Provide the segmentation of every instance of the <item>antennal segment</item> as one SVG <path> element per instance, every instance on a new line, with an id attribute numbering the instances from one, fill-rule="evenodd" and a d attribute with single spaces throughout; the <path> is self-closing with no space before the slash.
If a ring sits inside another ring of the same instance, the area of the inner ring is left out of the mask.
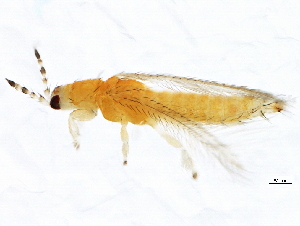
<path id="1" fill-rule="evenodd" d="M 39 64 L 41 67 L 40 71 L 42 76 L 42 80 L 45 87 L 44 94 L 47 100 L 49 100 L 50 96 L 50 90 L 48 86 L 48 80 L 46 76 L 46 71 L 43 65 L 43 61 L 41 60 L 39 52 L 35 49 L 35 55 L 37 59 Z"/>
<path id="2" fill-rule="evenodd" d="M 46 98 L 39 94 L 33 93 L 35 92 L 30 92 L 26 87 L 22 87 L 21 85 L 16 83 L 13 81 L 6 78 L 5 78 L 8 83 L 14 88 L 18 91 L 20 91 L 24 93 L 24 94 L 28 94 L 31 98 L 38 100 L 40 102 L 49 106 L 49 102 Z"/>

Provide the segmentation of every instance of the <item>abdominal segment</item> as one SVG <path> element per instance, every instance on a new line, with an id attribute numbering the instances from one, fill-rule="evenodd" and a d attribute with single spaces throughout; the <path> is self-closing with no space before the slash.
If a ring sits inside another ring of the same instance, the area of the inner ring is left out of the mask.
<path id="1" fill-rule="evenodd" d="M 172 104 L 172 108 L 177 112 L 179 112 L 186 117 L 192 120 L 206 124 L 234 123 L 243 120 L 248 119 L 254 113 L 254 109 L 259 107 L 261 105 L 260 101 L 255 100 L 253 97 L 233 96 L 215 96 L 192 94 L 188 94 L 183 93 L 179 94 L 175 94 L 173 98 Z"/>
<path id="2" fill-rule="evenodd" d="M 148 100 L 144 103 L 157 111 L 166 114 L 172 118 L 185 121 L 184 119 L 200 122 L 204 124 L 211 124 L 234 123 L 248 119 L 255 116 L 260 115 L 263 107 L 263 100 L 258 100 L 252 97 L 238 96 L 216 96 L 202 95 L 189 93 L 153 92 L 148 92 L 148 98 L 142 98 Z"/>
<path id="3" fill-rule="evenodd" d="M 118 122 L 130 122 L 134 124 L 147 124 L 152 125 L 155 121 L 171 119 L 177 121 L 192 121 L 201 122 L 204 124 L 228 124 L 235 123 L 258 116 L 264 116 L 265 112 L 279 111 L 279 104 L 275 100 L 259 98 L 250 96 L 242 96 L 234 95 L 230 96 L 214 95 L 207 95 L 191 93 L 164 91 L 159 92 L 150 89 L 142 83 L 132 80 L 119 80 L 115 87 L 107 92 L 105 96 L 102 96 L 101 110 L 104 117 L 108 120 Z"/>

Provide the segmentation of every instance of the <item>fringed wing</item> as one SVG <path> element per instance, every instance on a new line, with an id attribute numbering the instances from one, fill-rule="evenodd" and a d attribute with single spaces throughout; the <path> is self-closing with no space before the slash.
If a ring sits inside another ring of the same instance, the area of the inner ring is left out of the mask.
<path id="1" fill-rule="evenodd" d="M 212 134 L 205 128 L 200 123 L 192 121 L 187 118 L 183 119 L 179 121 L 165 114 L 160 113 L 156 118 L 156 124 L 153 128 L 164 137 L 169 136 L 179 142 L 192 158 L 192 159 L 196 159 L 197 155 L 201 152 L 205 157 L 206 153 L 215 157 L 224 167 L 224 168 L 230 172 L 237 173 L 243 168 L 234 155 L 230 151 L 228 147 L 220 141 Z"/>
<path id="2" fill-rule="evenodd" d="M 248 96 L 269 98 L 276 99 L 273 95 L 268 93 L 253 89 L 249 89 L 245 87 L 241 87 L 230 85 L 223 84 L 215 82 L 197 79 L 180 77 L 175 76 L 163 75 L 154 75 L 138 73 L 121 73 L 115 76 L 121 79 L 131 79 L 143 82 L 144 83 L 151 83 L 167 89 L 169 90 L 190 92 L 199 94 L 214 95 L 230 96 L 235 95 Z"/>

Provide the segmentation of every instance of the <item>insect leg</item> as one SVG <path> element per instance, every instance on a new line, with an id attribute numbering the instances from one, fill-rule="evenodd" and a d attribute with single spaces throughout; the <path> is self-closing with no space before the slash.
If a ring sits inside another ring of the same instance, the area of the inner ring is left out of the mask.
<path id="1" fill-rule="evenodd" d="M 190 171 L 192 174 L 192 176 L 195 180 L 197 177 L 197 171 L 195 170 L 192 157 L 190 156 L 186 150 L 184 150 L 182 144 L 176 139 L 168 134 L 164 133 L 163 133 L 160 131 L 161 136 L 165 139 L 168 143 L 176 148 L 180 148 L 181 149 L 181 153 L 182 167 L 188 171 Z"/>
<path id="2" fill-rule="evenodd" d="M 73 143 L 75 148 L 78 149 L 79 149 L 80 144 L 79 143 L 78 138 L 80 134 L 79 135 L 79 130 L 75 120 L 80 121 L 88 121 L 93 119 L 97 114 L 97 112 L 92 110 L 88 110 L 78 109 L 80 110 L 75 110 L 71 113 L 70 113 L 68 122 L 69 126 L 69 131 L 73 138 Z"/>
<path id="3" fill-rule="evenodd" d="M 127 165 L 127 158 L 129 150 L 129 146 L 128 144 L 129 138 L 127 130 L 127 123 L 122 123 L 121 132 L 121 139 L 123 143 L 122 146 L 123 160 L 124 158 L 123 164 L 126 165 Z"/>
<path id="4" fill-rule="evenodd" d="M 40 55 L 36 49 L 35 50 L 35 55 L 37 59 L 39 64 L 41 67 L 40 72 L 42 76 L 42 80 L 45 87 L 44 93 L 47 100 L 48 99 L 49 101 L 50 94 L 50 90 L 48 86 L 48 80 L 46 76 L 46 71 L 43 65 L 43 61 L 41 60 Z"/>
<path id="5" fill-rule="evenodd" d="M 194 168 L 193 161 L 192 159 L 186 150 L 182 149 L 181 153 L 182 163 L 182 167 L 187 170 L 192 172 L 192 176 L 195 180 L 197 177 L 197 173 Z"/>

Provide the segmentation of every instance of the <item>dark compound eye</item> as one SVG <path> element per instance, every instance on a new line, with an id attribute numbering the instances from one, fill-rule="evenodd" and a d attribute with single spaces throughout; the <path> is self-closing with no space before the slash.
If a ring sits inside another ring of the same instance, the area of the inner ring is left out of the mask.
<path id="1" fill-rule="evenodd" d="M 50 102 L 50 106 L 54 109 L 59 110 L 60 108 L 60 102 L 59 104 L 60 99 L 59 95 L 56 95 L 52 97 Z"/>

